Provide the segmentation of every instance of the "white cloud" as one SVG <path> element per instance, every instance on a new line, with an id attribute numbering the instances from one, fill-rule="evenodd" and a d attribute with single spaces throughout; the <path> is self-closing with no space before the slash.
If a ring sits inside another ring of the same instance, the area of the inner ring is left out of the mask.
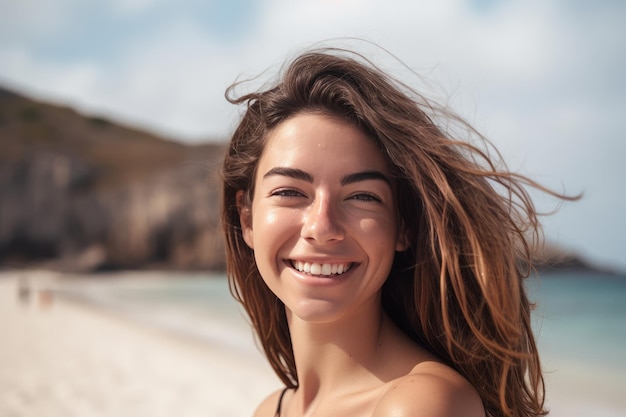
<path id="1" fill-rule="evenodd" d="M 38 41 L 45 40 L 46 37 L 55 36 L 68 31 L 68 20 L 72 15 L 75 5 L 73 0 L 40 1 L 36 0 L 3 0 L 0 6 L 0 43 Z"/>
<path id="2" fill-rule="evenodd" d="M 79 105 L 90 103 L 89 98 L 100 90 L 104 78 L 100 66 L 87 62 L 78 62 L 68 65 L 47 62 L 43 66 L 41 61 L 24 49 L 6 47 L 0 49 L 0 66 L 3 70 L 0 79 L 30 94 L 47 99 Z"/>
<path id="3" fill-rule="evenodd" d="M 530 31 L 525 31 L 525 24 L 534 14 L 523 9 L 506 9 L 487 17 L 472 15 L 460 0 L 432 2 L 427 6 L 401 0 L 384 2 L 348 0 L 343 1 L 272 1 L 262 11 L 257 29 L 242 42 L 225 46 L 212 40 L 210 33 L 190 16 L 188 21 L 166 22 L 140 39 L 129 39 L 125 51 L 116 53 L 122 59 L 99 68 L 101 86 L 93 85 L 82 95 L 78 88 L 84 81 L 64 93 L 73 101 L 118 114 L 126 114 L 128 119 L 136 118 L 171 132 L 179 131 L 182 137 L 201 137 L 202 126 L 209 135 L 224 134 L 226 129 L 218 127 L 223 118 L 207 119 L 195 106 L 211 102 L 211 113 L 223 113 L 228 106 L 222 100 L 223 89 L 240 73 L 255 75 L 269 67 L 277 68 L 287 54 L 324 39 L 345 36 L 357 36 L 380 43 L 419 71 L 425 70 L 447 89 L 454 90 L 459 84 L 481 89 L 487 80 L 493 85 L 508 85 L 542 73 L 546 67 L 544 48 L 539 42 L 549 23 L 543 19 Z M 40 60 L 21 67 L 19 79 L 32 79 L 35 85 L 47 85 L 36 81 L 49 68 L 50 78 L 62 72 L 58 69 L 67 64 L 67 74 L 75 74 L 74 65 L 85 66 L 82 62 L 61 63 Z M 160 0 L 136 0 L 123 6 L 139 10 L 144 7 L 157 7 Z M 176 110 L 168 115 L 163 114 L 164 103 L 177 103 Z M 196 95 L 204 92 L 214 94 L 213 99 L 199 100 Z M 368 48 L 377 58 L 386 60 L 384 53 Z M 55 82 L 46 84 L 57 93 L 63 93 Z M 402 72 L 399 66 L 387 60 L 386 64 Z M 188 113 L 186 117 L 174 115 L 175 111 Z M 457 94 L 463 101 L 465 90 Z M 3 76 L 10 78 L 16 74 L 11 75 L 4 71 Z M 124 98 L 116 100 L 114 94 Z"/>

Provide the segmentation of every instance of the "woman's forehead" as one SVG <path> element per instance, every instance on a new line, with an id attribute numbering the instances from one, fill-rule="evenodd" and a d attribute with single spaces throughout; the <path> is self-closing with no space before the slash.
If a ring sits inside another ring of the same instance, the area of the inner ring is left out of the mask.
<path id="1" fill-rule="evenodd" d="M 359 170 L 372 169 L 388 173 L 389 169 L 386 159 L 373 140 L 361 130 L 345 120 L 332 116 L 317 114 L 301 114 L 288 119 L 277 126 L 267 135 L 264 152 L 259 163 L 260 170 L 267 169 L 277 166 L 304 166 L 317 171 L 321 168 L 328 170 L 355 169 Z"/>

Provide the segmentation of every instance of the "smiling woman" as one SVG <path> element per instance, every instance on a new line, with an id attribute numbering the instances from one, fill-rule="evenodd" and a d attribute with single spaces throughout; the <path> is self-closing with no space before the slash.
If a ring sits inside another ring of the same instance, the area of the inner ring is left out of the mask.
<path id="1" fill-rule="evenodd" d="M 287 388 L 273 394 L 259 406 L 256 416 L 486 416 L 543 416 L 543 379 L 530 322 L 530 307 L 522 282 L 533 251 L 528 237 L 537 236 L 539 226 L 525 184 L 544 189 L 526 178 L 495 168 L 495 162 L 480 148 L 450 137 L 432 121 L 438 115 L 460 123 L 459 119 L 444 112 L 376 69 L 364 57 L 345 51 L 327 50 L 306 53 L 294 60 L 273 88 L 230 100 L 247 104 L 247 110 L 234 134 L 223 165 L 223 223 L 226 240 L 228 274 L 232 292 L 247 311 L 271 365 Z"/>
<path id="2" fill-rule="evenodd" d="M 292 335 L 298 319 L 308 322 L 341 322 L 339 314 L 355 316 L 357 309 L 361 318 L 378 316 L 378 293 L 387 276 L 393 262 L 395 250 L 403 251 L 404 245 L 398 225 L 394 194 L 386 161 L 373 142 L 362 131 L 343 120 L 322 114 L 304 112 L 285 121 L 268 134 L 264 152 L 258 163 L 254 197 L 250 208 L 242 203 L 243 189 L 239 192 L 241 223 L 245 241 L 254 251 L 259 272 L 271 290 L 286 306 L 287 319 L 291 322 Z"/>

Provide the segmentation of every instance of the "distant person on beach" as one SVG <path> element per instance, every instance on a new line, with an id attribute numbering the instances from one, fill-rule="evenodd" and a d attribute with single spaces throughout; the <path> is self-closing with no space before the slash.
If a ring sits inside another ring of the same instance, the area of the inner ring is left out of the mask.
<path id="1" fill-rule="evenodd" d="M 226 239 L 227 269 L 233 295 L 244 305 L 269 361 L 285 386 L 260 404 L 256 417 L 343 416 L 427 417 L 534 416 L 545 415 L 542 371 L 530 321 L 531 305 L 524 291 L 523 278 L 529 274 L 531 256 L 540 233 L 536 211 L 524 187 L 531 186 L 552 193 L 532 181 L 499 167 L 489 152 L 490 145 L 467 124 L 379 70 L 360 54 L 334 48 L 306 52 L 290 62 L 275 85 L 261 91 L 233 98 L 233 85 L 226 94 L 232 103 L 246 105 L 244 116 L 233 134 L 223 165 L 223 225 Z M 443 128 L 455 125 L 474 135 L 477 143 L 460 140 Z"/>
<path id="2" fill-rule="evenodd" d="M 28 304 L 30 300 L 31 292 L 31 287 L 29 279 L 25 276 L 20 276 L 18 282 L 18 286 L 17 295 L 19 300 L 21 304 Z"/>

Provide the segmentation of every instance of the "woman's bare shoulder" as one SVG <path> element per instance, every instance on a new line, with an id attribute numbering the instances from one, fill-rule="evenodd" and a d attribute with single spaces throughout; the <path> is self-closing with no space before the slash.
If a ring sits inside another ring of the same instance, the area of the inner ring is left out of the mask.
<path id="1" fill-rule="evenodd" d="M 283 390 L 279 390 L 274 392 L 264 399 L 257 408 L 254 414 L 254 417 L 273 417 L 275 416 L 279 400 Z"/>
<path id="2" fill-rule="evenodd" d="M 373 417 L 386 417 L 390 416 L 405 417 L 485 417 L 485 411 L 480 397 L 472 385 L 456 371 L 445 365 L 431 360 L 417 365 L 409 374 L 391 382 L 388 389 L 376 406 Z"/>

